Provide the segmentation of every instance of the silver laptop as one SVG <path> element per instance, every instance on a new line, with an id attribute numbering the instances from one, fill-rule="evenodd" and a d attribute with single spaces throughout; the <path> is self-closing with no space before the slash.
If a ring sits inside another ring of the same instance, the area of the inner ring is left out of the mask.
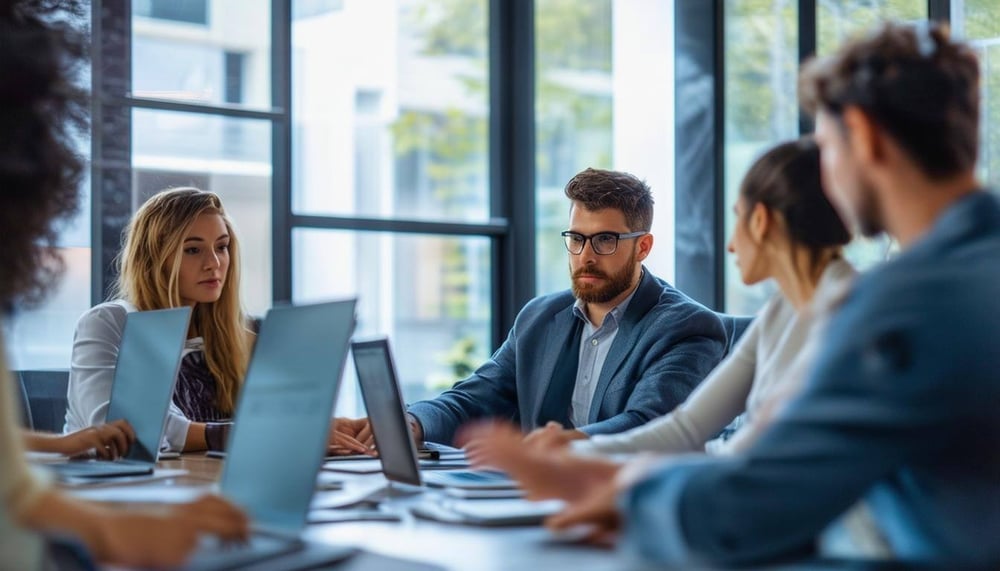
<path id="1" fill-rule="evenodd" d="M 364 402 L 367 410 L 383 473 L 390 482 L 419 486 L 423 483 L 431 486 L 473 489 L 508 490 L 517 488 L 517 484 L 504 474 L 498 471 L 453 469 L 465 464 L 451 464 L 447 458 L 435 463 L 424 461 L 418 462 L 416 448 L 410 433 L 398 379 L 387 339 L 381 338 L 370 341 L 352 343 L 351 348 Z"/>
<path id="2" fill-rule="evenodd" d="M 106 422 L 123 419 L 129 422 L 135 431 L 136 440 L 123 458 L 116 460 L 77 460 L 46 465 L 61 477 L 92 478 L 144 475 L 151 474 L 155 466 L 177 377 L 184 345 L 187 336 L 191 311 L 190 307 L 128 313 L 118 354 Z"/>
<path id="3" fill-rule="evenodd" d="M 214 540 L 206 540 L 186 567 L 193 570 L 234 569 L 264 561 L 268 569 L 293 569 L 346 558 L 355 552 L 354 548 L 304 543 L 299 537 L 305 525 L 318 473 L 326 451 L 329 426 L 355 322 L 355 299 L 344 301 L 270 309 L 262 325 L 237 408 L 220 487 L 222 495 L 246 510 L 255 528 L 250 541 L 241 545 L 223 545 Z"/>

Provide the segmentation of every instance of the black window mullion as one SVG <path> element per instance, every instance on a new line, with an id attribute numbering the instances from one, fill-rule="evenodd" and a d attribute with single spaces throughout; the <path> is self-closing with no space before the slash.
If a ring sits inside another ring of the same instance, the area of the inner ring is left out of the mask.
<path id="1" fill-rule="evenodd" d="M 131 109 L 118 103 L 131 89 L 131 2 L 127 0 L 92 0 L 91 7 L 92 69 L 91 74 L 92 96 L 91 115 L 91 305 L 105 301 L 116 278 L 114 260 L 120 248 L 121 233 L 127 224 L 132 212 L 131 125 Z"/>
<path id="2" fill-rule="evenodd" d="M 534 1 L 489 0 L 489 52 L 490 118 L 489 127 L 491 216 L 497 219 L 507 219 L 509 226 L 508 234 L 493 239 L 492 254 L 492 344 L 497 348 L 505 337 L 521 307 L 535 295 L 535 131 L 534 112 L 535 58 Z"/>
<path id="3" fill-rule="evenodd" d="M 818 21 L 816 0 L 800 0 L 798 4 L 798 61 L 800 65 L 817 54 Z M 814 123 L 811 117 L 800 108 L 799 115 L 799 134 L 811 133 L 814 128 Z"/>
<path id="4" fill-rule="evenodd" d="M 271 0 L 271 73 L 272 107 L 281 110 L 281 116 L 272 120 L 272 203 L 272 300 L 277 303 L 291 301 L 293 288 L 292 277 L 292 166 L 291 131 L 292 126 L 291 105 L 292 97 L 291 52 L 292 23 L 290 3 L 285 0 Z"/>
<path id="5" fill-rule="evenodd" d="M 675 0 L 675 157 L 675 248 L 676 286 L 693 298 L 714 309 L 723 309 L 725 298 L 723 257 L 725 239 L 724 210 L 724 0 Z"/>
<path id="6" fill-rule="evenodd" d="M 929 20 L 946 23 L 951 22 L 951 0 L 928 0 L 928 16 Z"/>

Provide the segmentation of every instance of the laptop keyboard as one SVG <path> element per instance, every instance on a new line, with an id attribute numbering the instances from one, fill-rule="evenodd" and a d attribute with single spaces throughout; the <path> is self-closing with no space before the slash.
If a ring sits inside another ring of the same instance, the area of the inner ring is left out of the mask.
<path id="1" fill-rule="evenodd" d="M 245 543 L 223 541 L 213 536 L 205 536 L 200 539 L 199 546 L 184 569 L 188 571 L 216 571 L 239 568 L 255 562 L 261 561 L 296 551 L 302 548 L 303 543 L 299 540 L 257 533 L 252 535 Z"/>

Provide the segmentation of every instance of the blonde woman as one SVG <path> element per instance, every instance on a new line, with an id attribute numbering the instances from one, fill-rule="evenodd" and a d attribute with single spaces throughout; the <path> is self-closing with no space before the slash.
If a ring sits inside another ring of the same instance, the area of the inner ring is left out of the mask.
<path id="1" fill-rule="evenodd" d="M 119 278 L 111 301 L 98 305 L 84 314 L 78 322 L 72 351 L 65 432 L 105 422 L 115 364 L 126 318 L 129 312 L 187 306 L 193 307 L 191 324 L 165 433 L 166 448 L 183 451 L 222 448 L 249 359 L 253 337 L 240 301 L 240 268 L 238 240 L 218 195 L 194 188 L 175 188 L 158 193 L 141 206 L 126 230 L 124 246 L 119 258 Z"/>

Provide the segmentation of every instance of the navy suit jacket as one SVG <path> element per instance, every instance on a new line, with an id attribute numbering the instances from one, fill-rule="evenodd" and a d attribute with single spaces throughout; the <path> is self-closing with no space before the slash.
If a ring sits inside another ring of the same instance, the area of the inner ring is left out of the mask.
<path id="1" fill-rule="evenodd" d="M 726 336 L 722 323 L 714 313 L 645 270 L 640 283 L 626 310 L 601 372 L 589 413 L 589 424 L 577 428 L 590 434 L 620 432 L 643 424 L 670 411 L 686 399 L 689 394 L 724 356 Z M 519 422 L 525 432 L 538 426 L 538 416 L 560 352 L 565 346 L 578 318 L 572 313 L 575 300 L 571 290 L 533 299 L 521 310 L 506 340 L 490 359 L 470 376 L 436 398 L 411 405 L 408 410 L 421 423 L 426 441 L 452 443 L 456 429 L 474 419 L 501 418 Z"/>
<path id="2" fill-rule="evenodd" d="M 738 563 L 754 562 L 804 550 L 830 522 L 859 499 L 865 499 L 878 527 L 898 558 L 945 563 L 952 569 L 996 565 L 1000 560 L 1000 315 L 1000 198 L 978 191 L 956 202 L 940 216 L 929 233 L 892 261 L 862 276 L 829 327 L 824 347 L 801 395 L 792 401 L 742 458 L 682 460 L 663 467 L 621 497 L 627 521 L 627 541 L 647 558 L 665 562 Z"/>

